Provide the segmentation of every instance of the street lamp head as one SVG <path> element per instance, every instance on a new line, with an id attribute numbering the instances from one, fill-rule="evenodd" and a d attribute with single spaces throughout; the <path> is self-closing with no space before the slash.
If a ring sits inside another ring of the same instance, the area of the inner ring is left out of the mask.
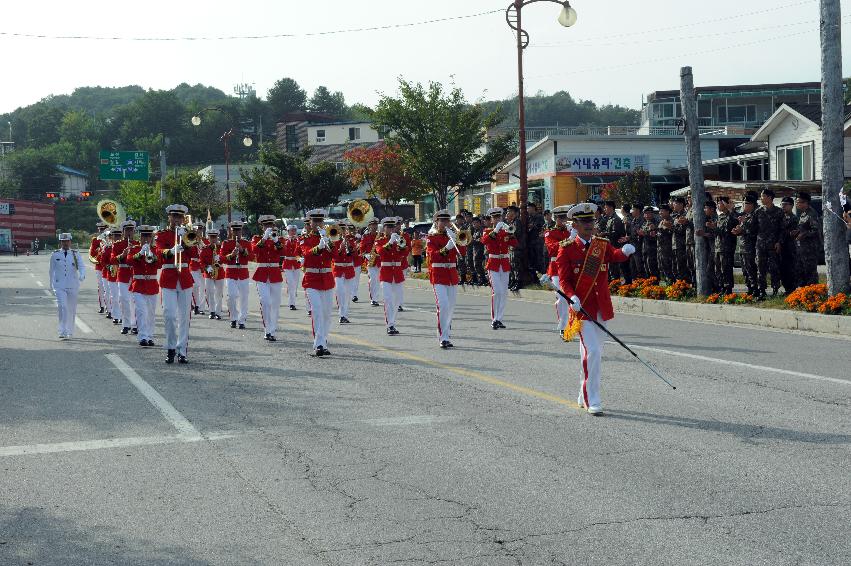
<path id="1" fill-rule="evenodd" d="M 201 124 L 201 120 L 200 116 L 196 115 L 192 117 L 191 120 L 192 125 L 197 126 L 198 126 Z"/>
<path id="2" fill-rule="evenodd" d="M 253 141 L 251 137 L 247 136 L 245 136 L 242 141 L 243 145 L 246 147 L 250 147 L 253 145 Z"/>
<path id="3" fill-rule="evenodd" d="M 565 1 L 561 12 L 558 18 L 558 22 L 565 27 L 571 27 L 576 23 L 577 19 L 577 14 L 575 10 L 571 7 L 568 1 Z"/>

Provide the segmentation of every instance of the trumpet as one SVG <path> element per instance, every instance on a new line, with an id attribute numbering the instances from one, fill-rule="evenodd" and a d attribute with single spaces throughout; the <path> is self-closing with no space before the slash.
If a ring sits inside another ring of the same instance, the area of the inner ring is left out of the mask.
<path id="1" fill-rule="evenodd" d="M 507 224 L 505 229 L 504 230 L 506 234 L 510 235 L 514 235 L 516 232 L 516 225 L 513 223 L 509 224 Z"/>
<path id="2" fill-rule="evenodd" d="M 450 225 L 452 230 L 456 236 L 454 239 L 456 244 L 462 246 L 466 246 L 470 244 L 472 240 L 472 233 L 470 229 L 461 229 L 454 223 Z"/>

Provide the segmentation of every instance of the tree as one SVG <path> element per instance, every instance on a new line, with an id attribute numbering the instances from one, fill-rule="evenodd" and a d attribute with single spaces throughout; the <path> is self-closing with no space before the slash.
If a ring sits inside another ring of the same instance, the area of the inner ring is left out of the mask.
<path id="1" fill-rule="evenodd" d="M 343 93 L 339 91 L 331 93 L 327 87 L 319 85 L 316 89 L 308 104 L 308 108 L 314 112 L 326 114 L 340 118 L 346 117 L 348 111 Z"/>
<path id="2" fill-rule="evenodd" d="M 306 110 L 307 96 L 306 91 L 300 87 L 298 83 L 292 78 L 286 77 L 277 81 L 274 85 L 267 93 L 267 100 L 272 110 L 274 120 L 280 120 L 286 113 Z"/>
<path id="3" fill-rule="evenodd" d="M 227 207 L 225 199 L 216 186 L 213 178 L 201 175 L 196 172 L 180 172 L 177 176 L 167 178 L 163 186 L 165 190 L 166 200 L 171 203 L 181 203 L 187 206 L 191 215 L 196 218 L 206 219 L 208 209 L 214 218 L 226 213 Z"/>
<path id="4" fill-rule="evenodd" d="M 367 185 L 367 195 L 383 200 L 392 214 L 396 205 L 402 200 L 409 200 L 414 201 L 428 194 L 428 189 L 420 182 L 408 174 L 404 167 L 399 150 L 384 144 L 378 144 L 371 147 L 356 147 L 346 152 L 343 157 L 349 163 L 349 178 L 353 186 Z"/>
<path id="5" fill-rule="evenodd" d="M 486 141 L 484 135 L 502 121 L 501 111 L 485 112 L 481 105 L 467 103 L 461 90 L 456 88 L 445 94 L 440 83 L 430 83 L 428 88 L 400 79 L 400 98 L 383 96 L 377 106 L 373 120 L 373 127 L 383 127 L 390 132 L 386 140 L 398 148 L 405 170 L 432 192 L 437 208 L 441 209 L 447 207 L 449 191 L 468 188 L 482 182 L 490 181 L 496 171 L 512 152 L 512 135 L 502 135 Z"/>
<path id="6" fill-rule="evenodd" d="M 6 178 L 3 182 L 2 189 L 3 196 L 9 198 L 20 198 L 39 199 L 47 192 L 57 192 L 61 186 L 62 180 L 57 168 L 58 162 L 56 152 L 53 148 L 27 148 L 14 151 L 5 158 Z"/>
<path id="7" fill-rule="evenodd" d="M 119 194 L 118 199 L 129 216 L 141 223 L 156 224 L 165 217 L 164 209 L 167 204 L 160 199 L 160 190 L 158 184 L 153 184 L 142 181 L 122 181 L 119 185 Z"/>
<path id="8" fill-rule="evenodd" d="M 651 182 L 649 172 L 638 166 L 634 171 L 628 172 L 625 176 L 611 185 L 611 188 L 604 190 L 603 197 L 607 200 L 614 200 L 618 205 L 629 204 L 649 205 L 653 200 L 653 191 Z"/>

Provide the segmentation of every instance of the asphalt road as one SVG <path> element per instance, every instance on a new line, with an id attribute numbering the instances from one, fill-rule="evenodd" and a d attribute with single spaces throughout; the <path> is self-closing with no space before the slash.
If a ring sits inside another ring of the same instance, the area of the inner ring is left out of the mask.
<path id="1" fill-rule="evenodd" d="M 603 387 L 605 417 L 593 418 L 577 408 L 578 345 L 562 343 L 554 332 L 553 305 L 511 299 L 504 321 L 508 330 L 490 330 L 488 299 L 460 291 L 451 351 L 437 348 L 433 294 L 426 290 L 408 290 L 397 337 L 385 336 L 382 310 L 362 301 L 351 308 L 352 325 L 333 328 L 330 358 L 311 358 L 309 322 L 304 310 L 282 312 L 278 343 L 266 343 L 255 313 L 244 331 L 231 330 L 226 321 L 192 320 L 189 366 L 165 365 L 161 349 L 142 349 L 99 314 L 92 271 L 82 290 L 75 339 L 57 340 L 55 305 L 46 289 L 48 255 L 0 259 L 0 564 L 295 564 L 584 564 L 771 565 L 851 563 L 851 377 L 847 368 L 851 343 L 848 339 L 622 314 L 609 326 L 679 386 L 673 392 L 613 343 L 605 347 Z M 252 289 L 251 312 L 257 313 L 256 292 Z M 163 343 L 160 312 L 156 340 Z"/>

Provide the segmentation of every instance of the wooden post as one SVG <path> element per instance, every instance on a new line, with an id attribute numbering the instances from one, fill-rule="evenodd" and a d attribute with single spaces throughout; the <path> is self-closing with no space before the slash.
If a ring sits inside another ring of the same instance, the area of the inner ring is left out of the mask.
<path id="1" fill-rule="evenodd" d="M 842 210 L 838 196 L 844 184 L 843 145 L 843 101 L 841 63 L 841 17 L 839 0 L 820 0 L 821 64 L 822 75 L 821 92 L 822 126 L 822 194 L 824 206 L 828 203 L 840 216 Z M 823 211 L 824 245 L 828 290 L 831 295 L 849 291 L 849 266 L 845 224 L 836 216 L 828 211 Z"/>
<path id="2" fill-rule="evenodd" d="M 700 144 L 697 111 L 697 104 L 691 67 L 681 67 L 681 87 L 680 94 L 683 118 L 685 122 L 684 133 L 688 156 L 688 165 L 692 205 L 692 216 L 695 232 L 705 226 L 705 218 L 704 209 L 705 193 Z M 708 265 L 705 260 L 706 248 L 706 243 L 703 237 L 695 235 L 695 251 L 696 291 L 699 296 L 707 296 L 712 291 L 709 287 L 710 280 L 706 271 Z"/>

